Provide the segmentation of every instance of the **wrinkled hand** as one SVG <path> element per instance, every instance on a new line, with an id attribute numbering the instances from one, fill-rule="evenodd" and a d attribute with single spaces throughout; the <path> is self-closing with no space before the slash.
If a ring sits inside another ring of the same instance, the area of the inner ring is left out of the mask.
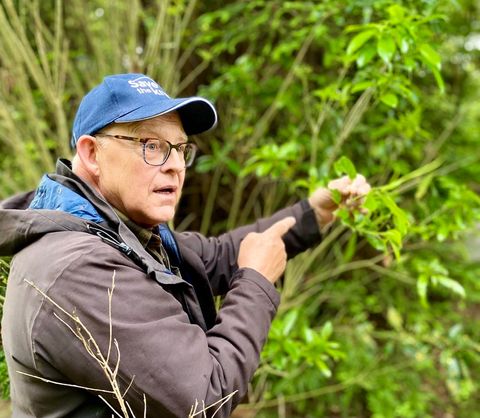
<path id="1" fill-rule="evenodd" d="M 367 195 L 372 188 L 363 175 L 358 174 L 352 181 L 347 175 L 329 182 L 327 188 L 318 188 L 309 198 L 309 202 L 315 212 L 319 226 L 322 229 L 332 223 L 335 219 L 334 211 L 340 206 L 333 200 L 331 190 L 337 190 L 341 195 L 341 202 L 353 210 L 359 207 L 363 202 L 363 197 Z"/>
<path id="2" fill-rule="evenodd" d="M 287 217 L 277 222 L 262 233 L 248 233 L 241 243 L 237 260 L 239 268 L 251 268 L 257 271 L 265 277 L 272 283 L 275 283 L 285 270 L 287 260 L 287 256 L 284 243 L 282 237 L 296 222 L 295 218 L 291 217 Z"/>

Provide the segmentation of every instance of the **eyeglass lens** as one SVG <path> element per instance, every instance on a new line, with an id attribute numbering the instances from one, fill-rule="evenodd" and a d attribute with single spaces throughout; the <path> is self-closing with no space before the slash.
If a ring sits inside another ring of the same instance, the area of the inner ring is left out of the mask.
<path id="1" fill-rule="evenodd" d="M 169 142 L 157 139 L 150 139 L 144 143 L 144 156 L 147 163 L 151 165 L 163 165 L 169 157 L 172 148 L 175 148 L 178 154 L 178 158 L 184 163 L 185 167 L 189 167 L 193 162 L 195 155 L 195 149 L 193 145 L 189 143 L 174 145 L 170 144 Z"/>

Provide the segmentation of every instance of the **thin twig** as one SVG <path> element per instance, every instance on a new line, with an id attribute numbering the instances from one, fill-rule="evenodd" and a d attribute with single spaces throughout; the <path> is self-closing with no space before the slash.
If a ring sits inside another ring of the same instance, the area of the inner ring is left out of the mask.
<path id="1" fill-rule="evenodd" d="M 112 297 L 115 286 L 115 277 L 116 271 L 114 270 L 112 277 L 112 285 L 111 289 L 108 289 L 108 305 L 109 327 L 109 339 L 108 350 L 106 358 L 106 362 L 108 363 L 110 358 L 112 342 Z"/>
<path id="2" fill-rule="evenodd" d="M 227 403 L 238 391 L 239 390 L 235 390 L 235 391 L 210 405 L 206 406 L 203 400 L 202 401 L 203 406 L 201 410 L 200 411 L 196 411 L 196 409 L 198 405 L 198 400 L 195 401 L 195 405 L 191 409 L 191 413 L 190 411 L 189 418 L 190 418 L 194 417 L 200 414 L 204 414 L 206 417 L 206 410 L 207 410 L 214 407 L 220 403 L 220 404 L 211 417 L 213 418 L 225 403 Z"/>
<path id="3" fill-rule="evenodd" d="M 83 389 L 90 391 L 94 391 L 99 392 L 112 394 L 115 393 L 111 390 L 105 390 L 92 388 L 73 384 L 71 384 L 55 381 L 38 376 L 27 373 L 17 370 L 16 373 L 40 380 L 44 382 L 62 386 L 74 388 Z"/>

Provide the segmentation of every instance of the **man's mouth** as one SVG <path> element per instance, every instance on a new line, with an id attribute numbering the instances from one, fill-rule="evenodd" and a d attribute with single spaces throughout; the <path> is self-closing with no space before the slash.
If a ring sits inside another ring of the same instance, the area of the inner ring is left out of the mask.
<path id="1" fill-rule="evenodd" d="M 165 194 L 170 195 L 168 194 L 173 194 L 176 192 L 177 188 L 176 186 L 166 186 L 154 190 L 155 193 L 161 194 Z"/>

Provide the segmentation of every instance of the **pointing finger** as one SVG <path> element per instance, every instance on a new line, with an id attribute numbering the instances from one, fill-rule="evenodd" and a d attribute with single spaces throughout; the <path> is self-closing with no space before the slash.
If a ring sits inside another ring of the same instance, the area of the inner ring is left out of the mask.
<path id="1" fill-rule="evenodd" d="M 263 232 L 269 235 L 279 236 L 280 237 L 284 235 L 290 228 L 294 226 L 296 222 L 295 218 L 290 216 L 278 221 L 269 228 Z"/>

